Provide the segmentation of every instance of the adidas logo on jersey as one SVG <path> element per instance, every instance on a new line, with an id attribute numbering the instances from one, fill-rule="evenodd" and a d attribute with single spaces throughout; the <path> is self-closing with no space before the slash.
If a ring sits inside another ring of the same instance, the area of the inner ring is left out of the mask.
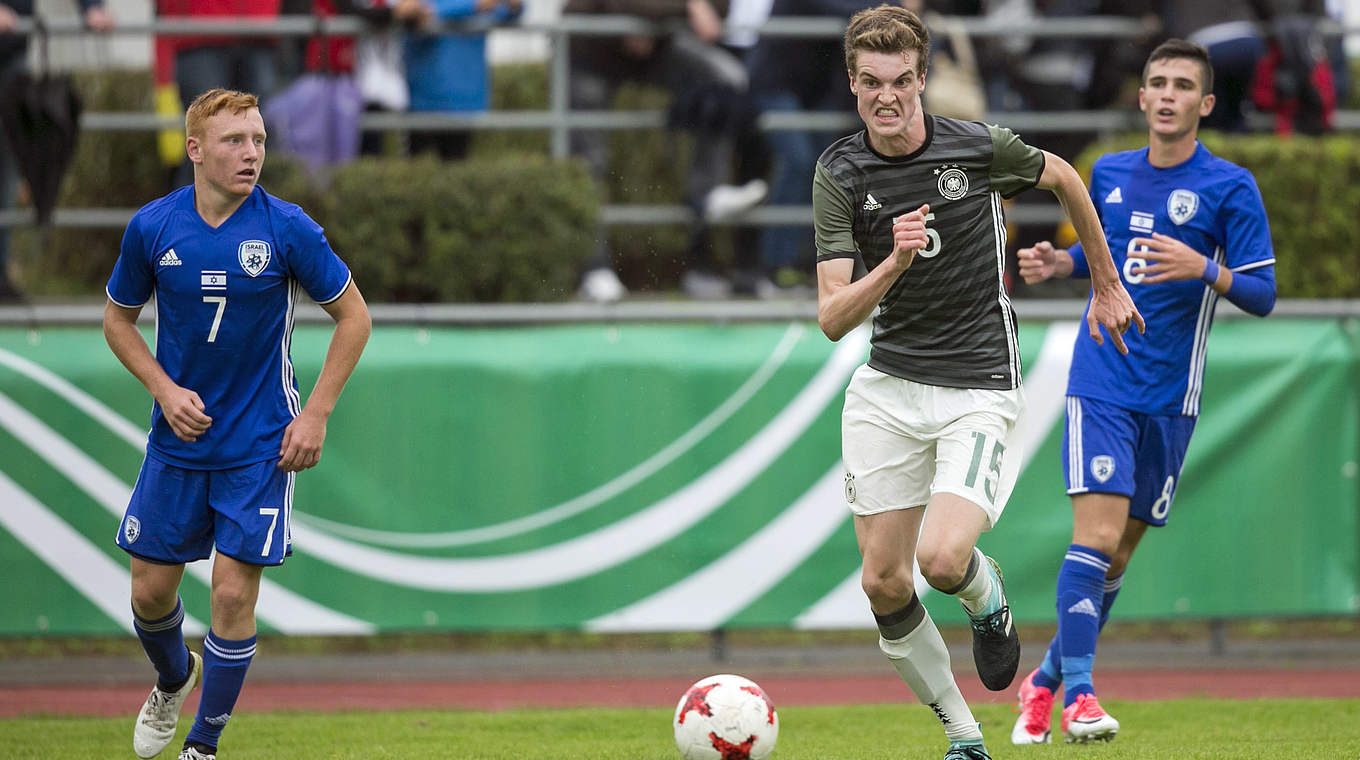
<path id="1" fill-rule="evenodd" d="M 159 260 L 157 265 L 164 266 L 177 266 L 182 265 L 182 261 L 177 255 L 173 248 L 170 248 Z"/>
<path id="2" fill-rule="evenodd" d="M 1106 204 L 1122 203 L 1122 192 L 1120 187 L 1116 187 L 1106 196 L 1105 201 Z"/>
<path id="3" fill-rule="evenodd" d="M 866 194 L 866 200 L 863 205 L 862 209 L 866 211 L 877 210 L 881 208 L 881 204 L 871 194 Z"/>
<path id="4" fill-rule="evenodd" d="M 1084 598 L 1067 609 L 1067 612 L 1073 614 L 1083 614 L 1098 618 L 1099 614 L 1098 611 L 1090 598 Z"/>

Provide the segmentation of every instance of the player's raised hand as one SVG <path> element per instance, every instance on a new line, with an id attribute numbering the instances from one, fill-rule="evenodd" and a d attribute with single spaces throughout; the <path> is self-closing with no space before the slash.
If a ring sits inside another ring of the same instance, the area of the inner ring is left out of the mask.
<path id="1" fill-rule="evenodd" d="M 1049 241 L 1041 241 L 1032 247 L 1020 249 L 1017 253 L 1017 258 L 1019 273 L 1026 284 L 1035 284 L 1051 278 L 1055 275 L 1057 256 L 1055 249 Z"/>
<path id="2" fill-rule="evenodd" d="M 1162 282 L 1199 279 L 1204 272 L 1208 258 L 1178 239 L 1159 233 L 1153 233 L 1151 238 L 1138 237 L 1132 240 L 1133 245 L 1146 248 L 1135 254 L 1151 263 L 1129 269 L 1132 275 L 1144 274 L 1143 282 L 1153 284 Z"/>
<path id="3" fill-rule="evenodd" d="M 898 268 L 903 271 L 909 268 L 918 252 L 928 246 L 929 240 L 926 230 L 926 216 L 929 212 L 929 204 L 924 204 L 917 209 L 894 219 L 892 227 L 894 246 L 891 256 Z"/>
<path id="4" fill-rule="evenodd" d="M 326 419 L 318 414 L 309 413 L 305 408 L 285 429 L 280 450 L 280 459 L 277 466 L 286 472 L 296 472 L 313 467 L 319 462 L 326 432 Z"/>
<path id="5" fill-rule="evenodd" d="M 1121 336 L 1132 324 L 1136 324 L 1140 334 L 1146 330 L 1144 321 L 1121 282 L 1117 279 L 1105 285 L 1093 287 L 1092 295 L 1087 315 L 1088 330 L 1091 337 L 1099 345 L 1104 345 L 1100 329 L 1103 325 L 1121 354 L 1128 354 L 1128 349 Z"/>
<path id="6" fill-rule="evenodd" d="M 164 417 L 174 433 L 181 441 L 194 442 L 212 425 L 212 418 L 205 413 L 205 405 L 197 393 L 191 390 L 175 385 L 156 398 Z"/>

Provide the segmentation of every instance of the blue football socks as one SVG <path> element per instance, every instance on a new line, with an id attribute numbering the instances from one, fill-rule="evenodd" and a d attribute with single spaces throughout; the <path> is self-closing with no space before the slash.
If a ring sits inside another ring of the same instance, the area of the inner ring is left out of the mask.
<path id="1" fill-rule="evenodd" d="M 193 725 L 185 740 L 216 748 L 221 733 L 229 719 L 244 682 L 248 668 L 256 650 L 256 636 L 237 641 L 220 638 L 211 629 L 204 641 L 203 656 L 203 680 L 202 693 Z"/>
<path id="2" fill-rule="evenodd" d="M 1062 683 L 1063 677 L 1061 666 L 1061 639 L 1055 634 L 1033 679 L 1035 685 L 1056 692 Z M 1104 594 L 1100 609 L 1099 629 L 1103 630 L 1110 616 L 1110 611 L 1122 586 L 1123 573 L 1118 576 L 1106 579 L 1104 585 Z"/>
<path id="3" fill-rule="evenodd" d="M 1101 606 L 1101 614 L 1099 622 L 1100 629 L 1103 629 L 1109 618 L 1111 609 L 1117 596 L 1122 586 L 1123 572 L 1114 578 L 1106 578 L 1104 586 L 1104 594 Z"/>
<path id="4" fill-rule="evenodd" d="M 1061 657 L 1060 661 L 1065 705 L 1071 705 L 1080 694 L 1094 693 L 1091 674 L 1099 631 L 1106 575 L 1110 566 L 1110 557 L 1099 551 L 1074 543 L 1069 548 L 1059 572 L 1057 586 L 1057 615 Z"/>
<path id="5" fill-rule="evenodd" d="M 182 626 L 184 615 L 182 600 L 177 598 L 175 608 L 170 614 L 155 620 L 147 620 L 133 613 L 135 631 L 148 657 L 158 673 L 158 688 L 164 692 L 178 691 L 190 675 L 190 662 L 189 653 L 183 638 Z"/>

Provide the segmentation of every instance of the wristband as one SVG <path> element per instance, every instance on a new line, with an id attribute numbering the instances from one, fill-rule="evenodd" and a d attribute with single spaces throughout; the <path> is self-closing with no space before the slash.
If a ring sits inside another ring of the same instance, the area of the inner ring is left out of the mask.
<path id="1" fill-rule="evenodd" d="M 1206 263 L 1205 268 L 1200 277 L 1202 281 L 1211 286 L 1215 283 L 1218 277 L 1220 268 L 1218 264 L 1211 259 L 1206 259 Z"/>

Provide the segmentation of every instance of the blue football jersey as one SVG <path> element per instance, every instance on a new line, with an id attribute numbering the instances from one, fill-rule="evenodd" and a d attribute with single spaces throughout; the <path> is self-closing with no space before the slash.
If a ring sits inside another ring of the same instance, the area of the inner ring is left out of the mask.
<path id="1" fill-rule="evenodd" d="M 122 307 L 139 307 L 156 297 L 155 354 L 160 365 L 177 384 L 198 393 L 213 424 L 193 443 L 177 439 L 157 404 L 153 404 L 148 454 L 168 463 L 190 469 L 227 469 L 278 457 L 284 429 L 300 411 L 301 403 L 289 355 L 295 303 L 300 289 L 320 304 L 338 299 L 350 284 L 350 271 L 331 248 L 320 227 L 297 206 L 270 196 L 258 185 L 232 216 L 214 230 L 195 211 L 193 186 L 186 186 L 139 209 L 126 229 L 119 256 L 107 286 L 108 298 Z"/>
<path id="2" fill-rule="evenodd" d="M 1130 351 L 1123 356 L 1108 343 L 1100 347 L 1082 332 L 1075 345 L 1067 393 L 1101 400 L 1132 410 L 1153 414 L 1198 415 L 1209 329 L 1219 295 L 1199 279 L 1148 284 L 1130 269 L 1147 263 L 1131 243 L 1135 237 L 1151 238 L 1153 232 L 1169 235 L 1236 273 L 1274 266 L 1274 256 L 1265 209 L 1254 178 L 1247 170 L 1215 156 L 1199 143 L 1190 159 L 1174 167 L 1156 168 L 1147 161 L 1148 148 L 1103 156 L 1095 163 L 1089 188 L 1114 261 L 1133 300 L 1146 323 L 1146 334 L 1139 335 L 1135 327 L 1122 335 Z"/>

